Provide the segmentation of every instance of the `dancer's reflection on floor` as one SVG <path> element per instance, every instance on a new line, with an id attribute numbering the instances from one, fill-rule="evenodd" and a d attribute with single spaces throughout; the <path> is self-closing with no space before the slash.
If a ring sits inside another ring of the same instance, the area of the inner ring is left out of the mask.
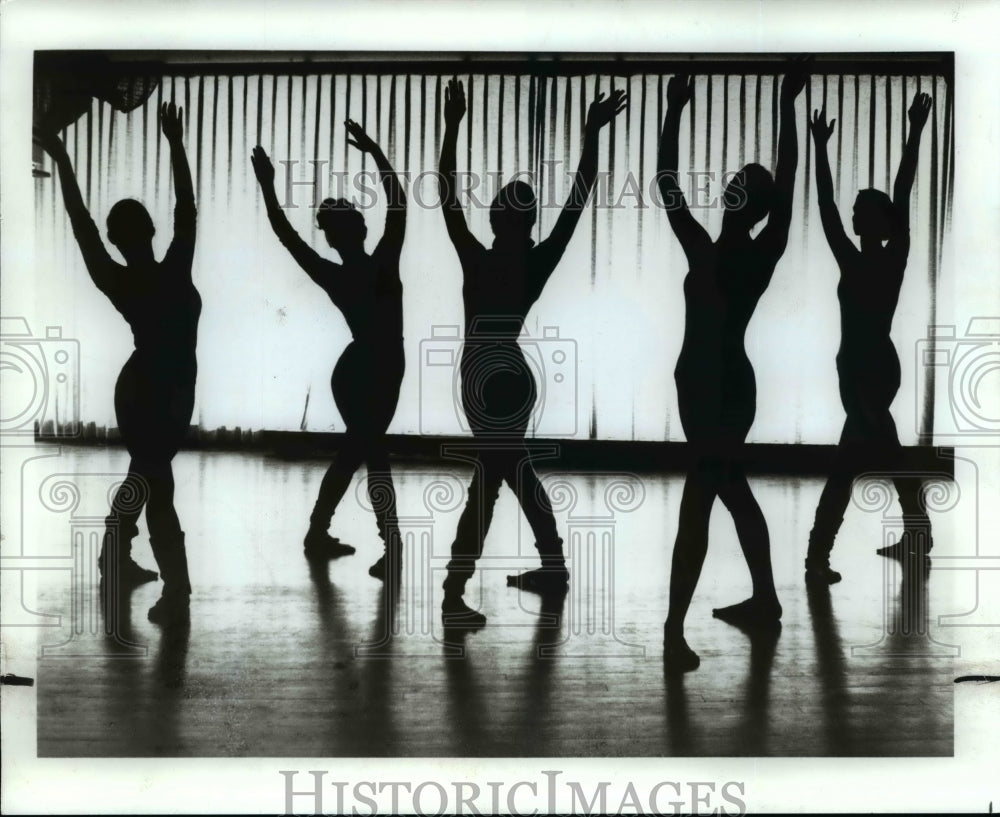
<path id="1" fill-rule="evenodd" d="M 480 686 L 472 660 L 472 647 L 469 642 L 474 637 L 470 628 L 463 626 L 445 626 L 442 646 L 448 699 L 449 730 L 452 738 L 453 756 L 498 755 L 496 748 L 486 723 L 489 711 L 484 705 Z"/>
<path id="2" fill-rule="evenodd" d="M 546 740 L 555 737 L 560 730 L 551 695 L 553 676 L 560 662 L 560 646 L 566 642 L 563 615 L 568 593 L 542 595 L 532 639 L 527 658 L 527 667 L 524 679 L 524 690 L 518 706 L 519 720 L 513 745 L 515 755 L 518 747 L 533 746 L 533 754 L 544 756 L 551 753 L 547 748 Z"/>
<path id="3" fill-rule="evenodd" d="M 664 712 L 665 720 L 664 753 L 676 757 L 704 755 L 703 745 L 712 747 L 712 754 L 731 756 L 754 756 L 781 753 L 779 748 L 771 745 L 770 736 L 774 731 L 771 720 L 780 713 L 773 713 L 771 703 L 771 682 L 781 632 L 780 628 L 742 628 L 750 643 L 742 697 L 727 692 L 724 701 L 714 701 L 715 706 L 705 707 L 705 696 L 713 695 L 713 688 L 700 685 L 689 687 L 684 674 L 675 669 L 666 651 L 664 657 Z"/>
<path id="4" fill-rule="evenodd" d="M 834 613 L 828 583 L 810 582 L 806 585 L 808 606 L 815 643 L 816 665 L 816 676 L 819 681 L 824 732 L 827 741 L 826 754 L 842 756 L 855 754 L 852 724 L 849 705 L 850 701 L 846 685 L 847 668 L 837 620 Z"/>

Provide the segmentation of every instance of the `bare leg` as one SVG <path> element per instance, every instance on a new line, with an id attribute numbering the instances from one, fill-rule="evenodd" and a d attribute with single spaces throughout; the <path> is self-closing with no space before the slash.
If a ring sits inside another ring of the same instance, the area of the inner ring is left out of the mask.
<path id="1" fill-rule="evenodd" d="M 485 616 L 467 606 L 462 598 L 467 580 L 474 574 L 476 561 L 480 557 L 503 479 L 502 464 L 496 457 L 486 452 L 481 451 L 469 489 L 467 503 L 460 518 L 443 587 L 445 593 L 442 605 L 442 616 L 447 626 L 484 626 L 486 621 Z"/>
<path id="2" fill-rule="evenodd" d="M 383 440 L 370 444 L 367 458 L 368 472 L 368 495 L 374 511 L 379 532 L 385 546 L 385 554 L 368 570 L 371 576 L 384 580 L 388 577 L 397 577 L 401 568 L 402 543 L 399 531 L 395 489 L 388 457 Z"/>
<path id="3" fill-rule="evenodd" d="M 669 609 L 664 631 L 665 645 L 665 660 L 673 671 L 684 671 L 697 668 L 700 662 L 697 655 L 688 647 L 684 637 L 684 622 L 699 579 L 707 551 L 710 515 L 716 496 L 715 480 L 706 464 L 702 463 L 688 474 L 684 486 L 679 517 L 678 531 L 672 558 Z"/>
<path id="4" fill-rule="evenodd" d="M 137 533 L 137 522 L 148 498 L 148 487 L 138 473 L 136 466 L 135 458 L 131 458 L 127 475 L 118 488 L 112 500 L 110 513 L 105 522 L 110 526 L 115 524 L 125 540 L 130 541 Z M 120 559 L 128 556 L 130 551 L 127 547 L 120 551 Z"/>
<path id="5" fill-rule="evenodd" d="M 185 621 L 189 618 L 189 602 L 191 587 L 189 578 L 184 537 L 174 505 L 174 482 L 170 459 L 157 459 L 141 465 L 143 476 L 148 480 L 150 491 L 146 509 L 147 522 L 150 530 L 150 541 L 164 584 L 161 598 L 149 612 L 149 620 L 163 624 Z"/>
<path id="6" fill-rule="evenodd" d="M 514 576 L 508 576 L 508 585 L 532 592 L 543 593 L 566 593 L 569 576 L 566 567 L 562 540 L 558 534 L 550 499 L 533 466 L 528 449 L 522 445 L 519 451 L 510 452 L 505 459 L 505 479 L 514 492 L 535 536 L 535 545 L 541 559 L 542 567 Z"/>
<path id="7" fill-rule="evenodd" d="M 886 410 L 878 418 L 878 434 L 884 445 L 888 450 L 886 458 L 898 475 L 893 478 L 904 519 L 904 534 L 900 541 L 893 545 L 881 548 L 877 552 L 881 555 L 890 556 L 896 558 L 926 556 L 933 547 L 929 520 L 921 499 L 923 484 L 919 476 L 899 475 L 902 468 L 902 448 L 899 441 L 896 427 L 890 413 Z"/>
<path id="8" fill-rule="evenodd" d="M 821 584 L 832 584 L 841 581 L 841 574 L 830 567 L 830 554 L 850 500 L 851 489 L 855 478 L 861 470 L 861 453 L 864 448 L 857 420 L 849 415 L 843 428 L 838 447 L 832 461 L 829 476 L 821 494 L 810 535 L 805 565 L 807 582 Z"/>
<path id="9" fill-rule="evenodd" d="M 734 519 L 740 544 L 751 575 L 753 591 L 751 598 L 732 606 L 713 610 L 713 615 L 736 626 L 773 628 L 780 620 L 782 609 L 775 590 L 770 553 L 769 536 L 765 519 L 759 505 L 754 497 L 742 468 L 731 466 L 726 480 L 720 485 L 719 494 Z"/>
<path id="10" fill-rule="evenodd" d="M 151 538 L 168 539 L 174 538 L 182 532 L 174 504 L 175 485 L 170 460 L 142 464 L 143 472 L 149 482 L 150 492 L 146 507 L 146 516 Z"/>
<path id="11" fill-rule="evenodd" d="M 111 511 L 106 519 L 106 529 L 99 558 L 99 569 L 108 586 L 116 591 L 157 579 L 157 572 L 143 568 L 131 558 L 131 541 L 138 534 L 137 521 L 146 501 L 149 489 L 145 479 L 138 472 L 134 457 L 130 461 L 129 470 L 125 479 L 119 487 L 112 501 Z"/>
<path id="12" fill-rule="evenodd" d="M 344 443 L 323 478 L 310 520 L 310 527 L 305 538 L 305 550 L 307 558 L 334 558 L 354 553 L 355 549 L 328 535 L 327 531 L 336 508 L 346 492 L 355 473 L 362 463 L 364 456 L 364 447 L 361 440 L 349 431 L 345 436 Z"/>

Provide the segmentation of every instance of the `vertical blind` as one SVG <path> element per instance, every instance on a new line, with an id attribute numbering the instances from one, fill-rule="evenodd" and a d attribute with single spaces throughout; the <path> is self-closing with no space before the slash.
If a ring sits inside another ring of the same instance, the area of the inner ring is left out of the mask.
<path id="1" fill-rule="evenodd" d="M 354 118 L 378 141 L 396 170 L 408 174 L 409 208 L 402 260 L 407 371 L 390 433 L 459 433 L 455 366 L 427 365 L 430 349 L 457 348 L 456 333 L 462 324 L 461 271 L 439 210 L 436 171 L 443 129 L 444 88 L 450 75 L 273 72 L 259 73 L 189 72 L 164 78 L 145 106 L 124 115 L 99 102 L 63 134 L 85 198 L 103 235 L 107 211 L 121 197 L 137 198 L 147 206 L 158 229 L 153 244 L 159 258 L 172 238 L 172 193 L 168 146 L 157 128 L 159 104 L 172 100 L 185 110 L 185 140 L 199 208 L 194 277 L 204 303 L 199 335 L 199 377 L 195 421 L 202 429 L 344 430 L 329 389 L 330 371 L 351 335 L 338 311 L 288 256 L 269 228 L 249 159 L 252 146 L 261 143 L 275 161 L 278 194 L 293 225 L 323 255 L 338 260 L 315 226 L 313 197 L 345 196 L 364 210 L 370 252 L 383 232 L 384 196 L 370 160 L 346 143 L 343 119 Z M 528 317 L 522 341 L 539 374 L 541 406 L 533 432 L 538 436 L 626 440 L 683 441 L 672 374 L 683 332 L 685 259 L 668 225 L 654 182 L 668 74 L 464 74 L 468 113 L 459 138 L 458 162 L 471 230 L 489 246 L 488 204 L 500 185 L 516 177 L 532 182 L 541 203 L 536 241 L 548 234 L 568 193 L 579 156 L 587 107 L 598 93 L 622 87 L 629 92 L 629 107 L 601 134 L 598 187 L 559 266 Z M 843 420 L 834 361 L 839 341 L 838 271 L 819 224 L 807 115 L 823 104 L 838 126 L 828 146 L 838 204 L 847 229 L 856 192 L 869 186 L 890 192 L 905 140 L 908 107 L 917 91 L 930 92 L 935 104 L 922 141 L 911 207 L 912 247 L 892 333 L 902 364 L 902 386 L 892 409 L 904 444 L 914 444 L 933 428 L 933 384 L 921 375 L 915 349 L 936 317 L 954 174 L 951 85 L 941 75 L 815 74 L 797 103 L 799 158 L 790 241 L 747 332 L 746 345 L 758 379 L 758 410 L 749 441 L 784 443 L 835 443 Z M 714 238 L 720 230 L 723 176 L 750 161 L 775 169 L 779 76 L 759 73 L 696 75 L 695 92 L 681 130 L 681 182 L 696 216 Z M 54 177 L 36 180 L 38 288 L 51 321 L 81 343 L 81 419 L 114 428 L 113 394 L 117 372 L 131 351 L 130 330 L 86 276 Z"/>

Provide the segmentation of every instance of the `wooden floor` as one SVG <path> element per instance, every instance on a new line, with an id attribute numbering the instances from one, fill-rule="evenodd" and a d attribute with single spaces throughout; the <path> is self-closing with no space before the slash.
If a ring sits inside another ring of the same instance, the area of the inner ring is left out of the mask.
<path id="1" fill-rule="evenodd" d="M 952 648 L 930 627 L 950 591 L 945 574 L 932 568 L 928 576 L 903 576 L 897 564 L 873 555 L 884 534 L 880 516 L 851 508 L 833 561 L 845 578 L 828 592 L 806 593 L 801 567 L 820 480 L 761 478 L 751 480 L 769 523 L 778 589 L 785 608 L 784 627 L 777 639 L 755 639 L 711 617 L 711 608 L 746 598 L 750 586 L 731 520 L 720 505 L 713 515 L 710 552 L 688 621 L 688 642 L 703 657 L 700 669 L 676 680 L 663 671 L 662 632 L 682 476 L 547 475 L 570 560 L 572 590 L 561 606 L 506 587 L 506 573 L 537 564 L 531 538 L 510 491 L 504 490 L 469 599 L 489 616 L 488 627 L 463 638 L 443 633 L 439 620 L 440 584 L 469 472 L 461 468 L 402 465 L 395 474 L 407 546 L 404 582 L 396 605 L 366 569 L 381 553 L 373 518 L 355 491 L 349 493 L 331 531 L 357 546 L 358 554 L 311 570 L 300 549 L 306 521 L 325 462 L 288 462 L 247 455 L 190 452 L 176 458 L 177 505 L 187 536 L 193 591 L 190 630 L 163 633 L 144 617 L 161 585 L 146 585 L 132 594 L 117 638 L 104 635 L 86 549 L 72 583 L 56 570 L 36 588 L 38 611 L 63 615 L 38 665 L 38 756 L 105 756 L 948 756 L 953 753 Z M 104 514 L 108 486 L 127 461 L 118 450 L 78 449 L 62 456 L 85 489 L 74 517 L 53 516 L 44 534 L 57 550 Z M 153 565 L 144 529 L 134 548 L 138 562 Z"/>

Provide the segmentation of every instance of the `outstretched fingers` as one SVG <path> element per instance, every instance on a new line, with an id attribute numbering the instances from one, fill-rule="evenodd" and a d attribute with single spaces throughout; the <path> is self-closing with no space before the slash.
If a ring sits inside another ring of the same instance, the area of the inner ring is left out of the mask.
<path id="1" fill-rule="evenodd" d="M 627 107 L 628 101 L 627 93 L 623 90 L 616 90 L 614 93 L 615 108 L 614 112 L 615 116 Z"/>
<path id="2" fill-rule="evenodd" d="M 251 152 L 251 163 L 258 181 L 263 182 L 273 181 L 274 175 L 274 168 L 267 154 L 261 146 L 257 145 Z"/>
<path id="3" fill-rule="evenodd" d="M 361 125 L 352 119 L 346 119 L 344 123 L 348 133 L 348 143 L 362 151 L 370 152 L 375 150 L 375 142 L 370 138 Z"/>
<path id="4" fill-rule="evenodd" d="M 617 114 L 624 110 L 627 104 L 627 94 L 622 89 L 612 89 L 609 97 L 601 91 L 591 104 L 588 116 L 588 127 L 603 127 L 612 121 Z"/>
<path id="5" fill-rule="evenodd" d="M 464 117 L 466 110 L 466 103 L 464 89 L 462 82 L 456 78 L 452 78 L 448 83 L 445 89 L 445 100 L 444 113 L 446 122 L 452 125 L 456 124 Z"/>
<path id="6" fill-rule="evenodd" d="M 831 120 L 827 125 L 826 118 L 826 113 L 825 108 L 821 110 L 814 108 L 812 119 L 810 123 L 810 128 L 815 137 L 819 139 L 826 139 L 832 134 L 837 119 Z"/>
<path id="7" fill-rule="evenodd" d="M 909 117 L 912 124 L 919 126 L 923 126 L 926 122 L 933 104 L 932 98 L 929 94 L 921 92 L 915 96 L 909 110 Z"/>
<path id="8" fill-rule="evenodd" d="M 167 137 L 180 137 L 183 133 L 183 108 L 179 108 L 172 102 L 162 104 L 159 111 L 160 115 L 161 128 Z"/>
<path id="9" fill-rule="evenodd" d="M 347 142 L 349 145 L 360 149 L 361 147 L 360 141 L 364 134 L 360 126 L 353 119 L 346 119 L 344 122 L 348 135 Z"/>
<path id="10" fill-rule="evenodd" d="M 616 115 L 627 106 L 627 95 L 625 91 L 621 89 L 613 89 L 609 98 L 604 104 L 607 105 L 612 116 Z"/>
<path id="11" fill-rule="evenodd" d="M 456 102 L 460 101 L 464 102 L 465 95 L 464 88 L 463 82 L 455 78 L 449 80 L 445 90 L 445 101 L 450 102 L 454 101 Z"/>

